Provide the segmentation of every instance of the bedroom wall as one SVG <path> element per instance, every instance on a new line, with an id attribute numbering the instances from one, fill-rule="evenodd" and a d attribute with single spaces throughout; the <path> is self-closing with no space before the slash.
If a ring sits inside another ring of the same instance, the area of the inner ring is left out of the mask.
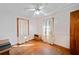
<path id="1" fill-rule="evenodd" d="M 9 39 L 9 40 L 13 46 L 13 44 L 16 44 L 16 38 L 17 40 L 16 33 L 16 15 L 7 13 L 3 12 L 5 11 L 2 12 L 1 10 L 0 15 L 0 40 L 3 39 Z"/>
<path id="2" fill-rule="evenodd" d="M 32 17 L 34 18 L 30 19 L 29 26 L 29 31 L 30 35 L 38 34 L 42 34 L 42 28 L 44 17 L 38 16 L 36 17 Z"/>
<path id="3" fill-rule="evenodd" d="M 60 9 L 47 17 L 41 17 L 43 18 L 39 17 L 33 18 L 30 20 L 30 34 L 32 34 L 32 35 L 36 33 L 38 33 L 42 34 L 42 25 L 44 24 L 42 24 L 44 20 L 48 18 L 49 19 L 53 17 L 54 17 L 54 30 L 55 36 L 54 40 L 53 40 L 55 44 L 62 46 L 66 48 L 70 48 L 70 12 L 75 10 L 79 10 L 79 8 L 78 4 L 73 4 L 69 6 L 64 8 Z M 47 42 L 48 42 L 46 39 L 42 39 Z M 50 41 L 52 42 L 52 40 Z M 53 43 L 51 43 L 51 44 L 52 44 Z"/>
<path id="4" fill-rule="evenodd" d="M 16 24 L 17 20 L 16 21 L 17 16 L 18 16 L 22 17 L 26 15 L 24 14 L 26 14 L 22 8 L 25 6 L 16 5 L 18 4 L 13 5 L 11 4 L 12 5 L 8 4 L 0 4 L 0 40 L 7 39 L 9 39 L 10 43 L 13 45 L 17 43 L 17 22 Z M 21 10 L 21 11 L 20 12 L 20 10 Z"/>
<path id="5" fill-rule="evenodd" d="M 57 12 L 53 14 L 52 14 L 54 18 L 55 24 L 54 25 L 55 39 L 54 43 L 61 46 L 68 48 L 70 48 L 70 12 L 75 10 L 79 10 L 79 5 L 74 5 L 73 3 L 73 5 L 65 8 L 61 10 L 60 10 Z"/>
<path id="6" fill-rule="evenodd" d="M 18 14 L 19 15 L 21 16 L 21 14 L 17 13 L 19 12 L 15 13 L 8 11 L 4 10 L 0 10 L 0 40 L 6 39 L 10 39 L 9 40 L 11 43 L 13 45 L 17 43 L 17 25 L 16 27 L 17 23 L 16 24 L 17 21 L 16 19 Z M 35 17 L 30 19 L 29 24 L 29 37 L 28 35 L 27 39 L 32 39 L 34 34 L 38 34 L 36 33 L 41 34 L 42 32 L 42 25 L 43 17 L 39 16 L 41 17 Z"/>
<path id="7" fill-rule="evenodd" d="M 70 30 L 69 32 L 70 28 L 70 24 L 69 26 L 70 22 L 70 11 L 72 11 L 78 9 L 79 11 L 79 5 L 75 6 L 71 6 L 63 9 L 59 9 L 59 11 L 54 13 L 55 14 L 50 15 L 49 18 L 50 16 L 54 17 L 55 21 L 55 29 L 54 27 L 55 31 L 55 39 L 54 43 L 62 46 L 67 48 L 71 48 L 69 47 L 70 45 L 70 35 L 69 37 L 70 33 Z M 20 14 L 19 13 L 14 11 L 15 12 L 7 11 L 4 9 L 3 10 L 0 6 L 0 40 L 3 39 L 9 39 L 9 40 L 13 46 L 14 43 L 15 45 L 17 41 L 16 32 L 16 19 L 17 15 L 20 16 L 22 15 Z M 32 35 L 36 33 L 42 34 L 42 29 L 41 31 L 42 27 L 42 23 L 44 19 L 44 17 L 37 17 L 35 18 L 31 18 L 30 21 L 29 27 L 30 25 L 29 32 L 30 30 L 29 34 Z"/>

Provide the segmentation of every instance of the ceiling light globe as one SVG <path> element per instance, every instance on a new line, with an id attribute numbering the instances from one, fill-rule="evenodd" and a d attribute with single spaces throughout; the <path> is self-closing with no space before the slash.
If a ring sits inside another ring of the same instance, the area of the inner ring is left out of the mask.
<path id="1" fill-rule="evenodd" d="M 39 11 L 35 11 L 35 14 L 39 15 L 37 14 L 41 13 Z"/>

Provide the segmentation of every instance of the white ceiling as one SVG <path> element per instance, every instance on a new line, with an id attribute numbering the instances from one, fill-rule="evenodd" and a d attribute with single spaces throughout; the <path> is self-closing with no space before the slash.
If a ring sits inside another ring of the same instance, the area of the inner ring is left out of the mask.
<path id="1" fill-rule="evenodd" d="M 34 8 L 34 7 L 36 3 L 0 3 L 0 13 L 3 13 L 8 14 L 6 13 L 11 14 L 17 14 L 17 16 L 26 16 L 30 17 L 33 16 L 33 12 L 31 11 L 24 10 L 24 8 Z M 73 4 L 65 3 L 46 3 L 44 4 L 45 3 L 41 4 L 44 5 L 44 8 L 41 10 L 48 14 L 50 14 L 52 11 L 52 13 L 62 8 L 68 7 L 68 6 Z"/>

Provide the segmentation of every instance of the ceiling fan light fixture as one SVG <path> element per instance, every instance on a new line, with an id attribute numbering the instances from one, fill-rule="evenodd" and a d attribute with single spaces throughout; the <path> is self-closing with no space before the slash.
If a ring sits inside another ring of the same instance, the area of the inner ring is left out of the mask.
<path id="1" fill-rule="evenodd" d="M 41 12 L 37 10 L 36 12 L 35 10 L 35 14 L 39 15 L 40 13 Z"/>
<path id="2" fill-rule="evenodd" d="M 27 8 L 27 10 L 32 11 L 33 11 L 34 16 L 35 15 L 39 15 L 40 14 L 47 15 L 42 11 L 44 7 L 43 5 L 39 3 L 40 4 L 36 4 L 35 3 L 34 8 L 29 8 L 31 9 Z M 26 8 L 25 7 L 25 9 L 26 9 Z"/>

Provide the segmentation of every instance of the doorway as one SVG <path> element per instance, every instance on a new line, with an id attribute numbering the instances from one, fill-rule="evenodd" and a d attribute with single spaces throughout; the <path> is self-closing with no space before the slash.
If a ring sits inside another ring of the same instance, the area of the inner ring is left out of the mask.
<path id="1" fill-rule="evenodd" d="M 17 17 L 17 44 L 21 44 L 27 41 L 26 40 L 26 39 L 29 34 L 29 20 L 27 18 L 21 17 Z"/>

